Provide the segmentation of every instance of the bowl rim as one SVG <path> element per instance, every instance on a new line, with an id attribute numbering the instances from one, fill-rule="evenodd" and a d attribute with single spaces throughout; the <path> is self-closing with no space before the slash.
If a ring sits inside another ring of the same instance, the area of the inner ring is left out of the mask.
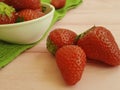
<path id="1" fill-rule="evenodd" d="M 0 27 L 4 27 L 13 26 L 24 25 L 22 24 L 26 25 L 25 24 L 33 23 L 39 20 L 41 20 L 47 17 L 52 13 L 54 13 L 55 9 L 53 5 L 52 5 L 48 3 L 42 2 L 41 1 L 42 5 L 46 5 L 51 7 L 52 8 L 50 12 L 41 17 L 31 20 L 23 22 L 17 23 L 8 24 L 4 24 L 0 25 Z"/>

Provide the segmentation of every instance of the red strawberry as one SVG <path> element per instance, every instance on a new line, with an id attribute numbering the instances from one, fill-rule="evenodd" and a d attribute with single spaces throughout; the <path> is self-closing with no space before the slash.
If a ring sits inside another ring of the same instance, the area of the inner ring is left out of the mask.
<path id="1" fill-rule="evenodd" d="M 13 6 L 16 10 L 29 9 L 41 9 L 41 1 L 39 0 L 5 0 L 5 2 L 9 5 Z"/>
<path id="2" fill-rule="evenodd" d="M 14 8 L 9 6 L 2 2 L 0 2 L 0 24 L 7 24 L 14 23 L 16 19 L 15 13 L 15 9 Z"/>
<path id="3" fill-rule="evenodd" d="M 51 0 L 51 4 L 57 9 L 63 8 L 65 6 L 66 2 L 66 0 Z"/>
<path id="4" fill-rule="evenodd" d="M 4 0 L 0 0 L 0 2 L 4 2 Z"/>
<path id="5" fill-rule="evenodd" d="M 114 65 L 112 66 L 119 65 L 120 63 L 120 51 L 118 46 L 111 32 L 105 28 L 103 27 L 94 27 L 92 28 L 86 32 L 80 35 L 79 39 L 77 43 L 78 45 L 82 47 L 86 54 L 87 58 L 100 61 L 110 65 Z"/>
<path id="6" fill-rule="evenodd" d="M 75 84 L 81 79 L 82 75 L 83 72 L 86 64 L 86 56 L 84 52 L 79 46 L 75 45 L 68 45 L 64 46 L 59 49 L 58 48 L 58 52 L 57 50 L 55 57 L 56 55 L 56 61 L 59 68 L 64 79 L 68 85 L 73 85 Z"/>
<path id="7" fill-rule="evenodd" d="M 51 32 L 50 33 L 47 39 L 47 48 L 54 56 L 56 51 L 56 50 L 65 45 L 69 45 L 74 44 L 75 39 L 77 36 L 78 35 L 74 32 L 70 30 L 61 28 L 58 28 L 56 29 Z"/>
<path id="8" fill-rule="evenodd" d="M 40 9 L 35 10 L 29 9 L 25 9 L 23 10 L 22 10 L 18 12 L 17 13 L 18 18 L 16 19 L 23 19 L 23 21 L 26 21 L 38 18 L 44 15 L 44 13 L 40 11 L 38 10 Z"/>

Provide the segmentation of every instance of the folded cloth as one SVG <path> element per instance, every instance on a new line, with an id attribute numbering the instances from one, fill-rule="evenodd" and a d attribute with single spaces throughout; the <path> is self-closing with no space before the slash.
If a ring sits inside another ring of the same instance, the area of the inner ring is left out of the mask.
<path id="1" fill-rule="evenodd" d="M 41 39 L 37 42 L 33 44 L 25 45 L 15 44 L 9 43 L 2 41 L 0 41 L 0 68 L 2 68 L 8 64 L 12 61 L 23 52 L 28 49 L 31 48 L 41 41 L 43 38 L 44 40 L 44 36 L 45 37 L 47 33 L 50 29 L 55 23 L 56 22 L 64 17 L 68 10 L 72 9 L 76 7 L 82 3 L 82 0 L 67 0 L 65 7 L 64 7 L 61 9 L 55 10 L 54 18 L 53 19 L 51 24 L 49 28 L 45 33 L 42 38 L 42 39 Z M 50 0 L 41 0 L 41 2 L 51 3 L 50 2 Z"/>

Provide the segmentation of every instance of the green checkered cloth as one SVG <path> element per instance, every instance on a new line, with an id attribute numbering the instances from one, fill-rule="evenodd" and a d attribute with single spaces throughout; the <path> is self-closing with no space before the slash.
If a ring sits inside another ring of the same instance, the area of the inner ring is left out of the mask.
<path id="1" fill-rule="evenodd" d="M 61 9 L 56 10 L 54 16 L 53 20 L 50 27 L 49 28 L 43 36 L 42 39 L 41 39 L 37 42 L 36 43 L 27 45 L 13 44 L 2 41 L 0 41 L 0 68 L 2 68 L 8 64 L 12 61 L 23 52 L 28 49 L 31 48 L 41 41 L 45 37 L 47 33 L 54 24 L 56 22 L 64 17 L 68 10 L 72 9 L 76 7 L 82 3 L 82 0 L 67 0 L 65 7 Z M 40 0 L 43 2 L 50 3 L 50 0 Z"/>

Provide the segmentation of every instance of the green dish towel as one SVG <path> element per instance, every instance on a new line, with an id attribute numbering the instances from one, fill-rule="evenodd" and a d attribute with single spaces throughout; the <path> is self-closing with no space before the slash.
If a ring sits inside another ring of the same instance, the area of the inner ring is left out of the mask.
<path id="1" fill-rule="evenodd" d="M 8 64 L 13 60 L 19 55 L 26 50 L 33 47 L 34 46 L 44 38 L 49 30 L 51 29 L 49 28 L 44 35 L 41 40 L 40 39 L 37 43 L 26 45 L 13 44 L 1 41 L 0 42 L 0 68 L 2 68 Z M 63 18 L 68 10 L 69 10 L 76 7 L 77 6 L 81 3 L 82 3 L 82 0 L 67 0 L 66 5 L 64 8 L 60 9 L 55 11 L 55 14 L 52 22 L 50 27 L 54 25 L 54 23 Z M 40 1 L 50 3 L 50 0 L 42 0 Z"/>

